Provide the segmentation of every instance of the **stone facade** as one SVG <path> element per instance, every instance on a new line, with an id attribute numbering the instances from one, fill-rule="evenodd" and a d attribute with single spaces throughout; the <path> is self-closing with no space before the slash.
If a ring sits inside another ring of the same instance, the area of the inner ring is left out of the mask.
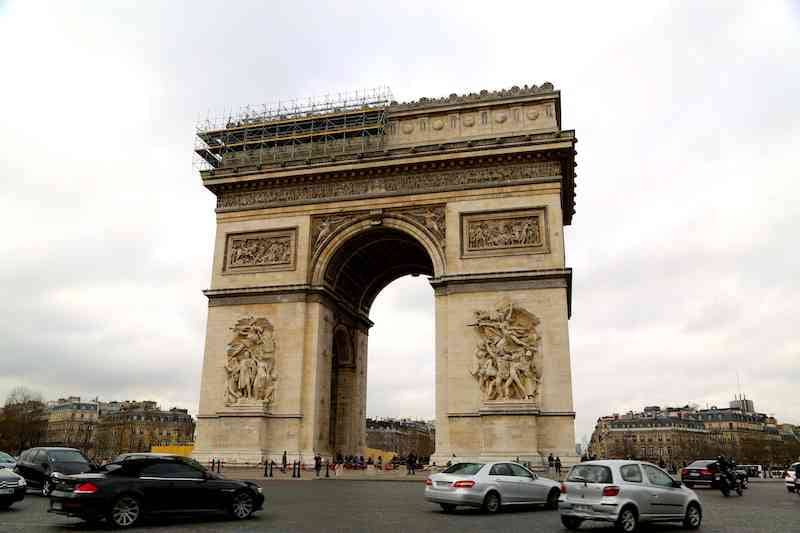
<path id="1" fill-rule="evenodd" d="M 565 267 L 564 232 L 574 213 L 574 132 L 560 129 L 560 93 L 547 86 L 391 105 L 387 110 L 386 131 L 381 148 L 363 153 L 266 165 L 244 152 L 224 160 L 219 168 L 202 172 L 203 184 L 217 196 L 217 231 L 209 300 L 208 320 L 195 453 L 197 459 L 222 458 L 229 463 L 257 463 L 283 454 L 309 459 L 314 453 L 361 455 L 368 442 L 365 422 L 369 311 L 376 295 L 395 278 L 410 274 L 429 276 L 435 295 L 436 345 L 436 438 L 434 460 L 444 463 L 450 457 L 539 459 L 553 453 L 568 462 L 575 454 L 573 404 L 568 330 L 571 296 L 571 270 Z M 235 333 L 243 319 L 248 331 Z M 250 328 L 261 319 L 260 332 Z"/>
<path id="2" fill-rule="evenodd" d="M 70 397 L 47 403 L 47 423 L 46 444 L 53 446 L 63 446 L 77 448 L 90 456 L 94 456 L 95 435 L 99 414 L 99 406 L 97 402 L 87 401 L 81 401 L 81 397 Z"/>
<path id="3" fill-rule="evenodd" d="M 367 448 L 393 452 L 399 456 L 406 457 L 413 452 L 419 458 L 428 458 L 435 452 L 435 432 L 431 424 L 422 421 L 400 420 L 381 420 L 368 418 L 366 422 L 367 436 Z"/>
<path id="4" fill-rule="evenodd" d="M 96 455 L 98 459 L 108 460 L 121 453 L 138 452 L 149 452 L 151 447 L 192 443 L 194 438 L 195 421 L 186 409 L 174 408 L 162 411 L 154 401 L 127 402 L 117 402 L 101 403 L 96 433 Z"/>
<path id="5" fill-rule="evenodd" d="M 723 455 L 736 457 L 740 463 L 761 464 L 780 464 L 797 456 L 800 451 L 800 441 L 792 435 L 782 435 L 774 418 L 752 411 L 752 401 L 747 412 L 742 407 L 698 409 L 689 406 L 661 408 L 656 406 L 646 407 L 642 412 L 632 412 L 601 417 L 597 422 L 589 446 L 589 453 L 602 458 L 632 458 L 680 466 L 698 459 L 708 459 Z"/>

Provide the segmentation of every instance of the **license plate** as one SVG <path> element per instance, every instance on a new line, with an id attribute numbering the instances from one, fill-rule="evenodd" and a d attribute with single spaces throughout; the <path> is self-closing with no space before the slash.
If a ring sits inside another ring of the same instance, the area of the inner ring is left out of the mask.
<path id="1" fill-rule="evenodd" d="M 591 506 L 587 505 L 583 505 L 577 504 L 573 506 L 574 511 L 585 512 L 589 512 L 592 510 Z"/>
<path id="2" fill-rule="evenodd" d="M 62 510 L 62 504 L 59 502 L 53 502 L 52 505 L 52 509 L 57 510 Z"/>
<path id="3" fill-rule="evenodd" d="M 690 475 L 692 477 L 698 477 L 699 475 L 699 473 L 695 472 L 691 472 Z"/>
<path id="4" fill-rule="evenodd" d="M 13 494 L 14 490 L 13 489 L 9 489 L 3 488 L 4 489 L 0 489 L 0 494 L 6 495 L 11 494 Z"/>

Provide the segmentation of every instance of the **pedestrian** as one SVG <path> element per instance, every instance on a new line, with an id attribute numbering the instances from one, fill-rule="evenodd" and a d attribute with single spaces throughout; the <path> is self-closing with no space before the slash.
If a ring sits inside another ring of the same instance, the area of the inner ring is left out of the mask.
<path id="1" fill-rule="evenodd" d="M 408 457 L 407 464 L 408 468 L 408 472 L 406 472 L 410 475 L 415 475 L 416 463 L 416 455 L 412 452 L 410 452 Z"/>
<path id="2" fill-rule="evenodd" d="M 548 474 L 552 474 L 554 466 L 554 458 L 551 452 L 548 457 Z"/>
<path id="3" fill-rule="evenodd" d="M 282 472 L 285 473 L 287 466 L 288 462 L 287 459 L 287 452 L 288 451 L 284 450 L 282 456 Z"/>
<path id="4" fill-rule="evenodd" d="M 560 478 L 561 474 L 561 470 L 562 464 L 560 459 L 561 458 L 557 456 L 555 459 L 554 464 L 556 473 L 559 478 Z"/>
<path id="5" fill-rule="evenodd" d="M 320 477 L 320 474 L 322 466 L 322 459 L 321 455 L 317 452 L 314 457 L 314 466 L 317 478 L 318 477 Z"/>

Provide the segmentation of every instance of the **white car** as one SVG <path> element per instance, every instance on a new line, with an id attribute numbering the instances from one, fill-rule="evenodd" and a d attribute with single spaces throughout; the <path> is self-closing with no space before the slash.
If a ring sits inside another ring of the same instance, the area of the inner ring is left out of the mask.
<path id="1" fill-rule="evenodd" d="M 785 473 L 784 478 L 786 487 L 789 493 L 795 492 L 796 470 L 797 466 L 800 465 L 800 461 L 795 463 L 791 464 Z"/>
<path id="2" fill-rule="evenodd" d="M 559 506 L 562 524 L 569 530 L 578 529 L 584 521 L 601 521 L 613 523 L 624 533 L 636 532 L 641 522 L 681 522 L 686 529 L 698 529 L 702 521 L 702 506 L 695 492 L 673 478 L 665 471 L 650 463 L 631 460 L 601 460 L 581 463 L 572 467 L 562 487 Z"/>
<path id="3" fill-rule="evenodd" d="M 487 463 L 471 462 L 454 464 L 441 473 L 432 475 L 426 480 L 425 497 L 427 501 L 439 504 L 445 512 L 450 512 L 458 506 L 479 507 L 490 513 L 498 512 L 503 505 L 543 504 L 551 509 L 557 509 L 560 491 L 558 482 L 537 475 L 518 463 L 512 462 L 493 462 Z"/>

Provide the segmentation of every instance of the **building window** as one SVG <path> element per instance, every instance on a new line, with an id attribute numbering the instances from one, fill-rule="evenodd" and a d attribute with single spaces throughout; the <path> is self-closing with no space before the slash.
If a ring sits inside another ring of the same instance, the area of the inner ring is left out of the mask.
<path id="1" fill-rule="evenodd" d="M 484 111 L 482 112 L 481 113 L 481 123 L 482 125 L 486 125 L 488 122 L 488 112 Z"/>
<path id="2" fill-rule="evenodd" d="M 457 127 L 457 117 L 455 116 L 451 116 L 450 119 L 450 127 L 454 129 Z"/>
<path id="3" fill-rule="evenodd" d="M 421 119 L 420 122 L 420 131 L 425 131 L 426 127 L 426 123 L 427 123 L 426 119 Z"/>
<path id="4" fill-rule="evenodd" d="M 520 117 L 520 110 L 518 109 L 514 109 L 513 112 L 513 120 L 516 122 L 518 122 Z"/>

